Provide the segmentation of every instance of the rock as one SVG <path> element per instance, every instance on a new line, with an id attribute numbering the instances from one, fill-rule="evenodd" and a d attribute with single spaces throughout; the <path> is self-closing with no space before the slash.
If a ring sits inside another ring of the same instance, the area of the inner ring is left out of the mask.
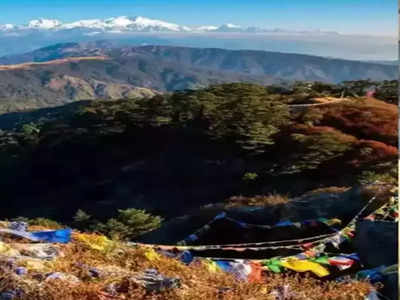
<path id="1" fill-rule="evenodd" d="M 165 277 L 158 272 L 157 270 L 153 269 L 147 269 L 145 272 L 137 277 L 132 277 L 131 279 L 138 284 L 143 286 L 147 291 L 152 292 L 159 292 L 170 289 L 177 288 L 181 286 L 180 279 L 178 278 L 171 278 Z"/>
<path id="2" fill-rule="evenodd" d="M 60 280 L 67 281 L 71 283 L 79 283 L 80 281 L 76 276 L 69 274 L 58 272 L 55 272 L 48 274 L 46 279 L 44 280 L 47 281 L 56 280 Z"/>
<path id="3" fill-rule="evenodd" d="M 356 236 L 354 240 L 356 251 L 358 253 L 362 263 L 369 268 L 375 268 L 381 266 L 389 266 L 397 263 L 398 247 L 397 242 L 398 232 L 397 223 L 393 222 L 379 221 L 362 221 L 357 223 L 356 228 Z"/>
<path id="4" fill-rule="evenodd" d="M 21 255 L 42 259 L 53 259 L 59 256 L 61 256 L 61 252 L 59 251 L 57 247 L 51 244 L 44 244 L 40 243 L 42 244 L 11 244 L 11 247 L 19 251 Z"/>
<path id="5" fill-rule="evenodd" d="M 83 270 L 85 270 L 88 276 L 90 276 L 92 278 L 99 278 L 103 276 L 101 275 L 104 275 L 102 271 L 97 268 L 86 265 L 81 263 L 77 263 L 76 265 Z"/>
<path id="6" fill-rule="evenodd" d="M 28 224 L 25 222 L 11 222 L 8 227 L 8 228 L 13 230 L 26 232 L 28 227 Z"/>
<path id="7" fill-rule="evenodd" d="M 106 286 L 105 291 L 112 296 L 114 296 L 114 297 L 118 295 L 116 284 L 117 283 L 111 283 Z"/>
<path id="8" fill-rule="evenodd" d="M 96 278 L 100 278 L 101 276 L 101 272 L 96 268 L 90 268 L 88 271 L 91 277 Z"/>
<path id="9" fill-rule="evenodd" d="M 227 213 L 228 217 L 244 222 L 253 224 L 272 225 L 282 220 L 288 220 L 295 222 L 320 218 L 325 218 L 329 219 L 338 218 L 345 224 L 351 220 L 365 205 L 372 198 L 371 194 L 377 193 L 366 189 L 369 188 L 364 186 L 360 187 L 358 186 L 348 190 L 344 190 L 337 193 L 327 192 L 319 192 L 292 199 L 287 203 L 280 204 L 269 206 L 239 206 L 227 207 L 223 204 L 214 204 L 205 206 L 200 210 L 194 214 L 173 219 L 164 223 L 162 227 L 139 237 L 139 241 L 144 243 L 165 244 L 175 244 L 184 239 L 197 230 L 212 220 L 215 216 L 223 211 Z M 262 241 L 269 241 L 285 239 L 297 238 L 298 234 L 297 230 L 288 231 L 288 228 L 274 229 L 274 233 L 270 232 L 266 238 L 264 233 L 261 233 Z M 235 243 L 239 241 L 233 240 L 228 240 L 229 234 L 237 239 L 243 240 L 242 236 L 231 231 L 228 231 L 228 236 L 225 232 L 221 236 L 226 240 L 217 242 Z M 260 242 L 260 237 L 255 235 L 254 229 L 246 242 Z M 380 203 L 384 199 L 388 199 L 385 193 L 383 197 L 379 196 L 376 201 Z M 327 232 L 317 232 L 312 231 L 311 235 L 323 234 Z M 207 243 L 216 243 L 216 241 L 207 241 Z M 375 208 L 375 203 L 373 204 L 371 209 Z M 385 192 L 386 187 L 381 188 Z M 371 212 L 368 208 L 366 213 Z M 289 237 L 289 233 L 293 235 Z"/>

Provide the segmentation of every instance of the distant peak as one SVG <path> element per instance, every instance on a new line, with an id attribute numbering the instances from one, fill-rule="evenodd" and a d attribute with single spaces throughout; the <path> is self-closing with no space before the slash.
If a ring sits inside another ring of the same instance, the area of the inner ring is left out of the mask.
<path id="1" fill-rule="evenodd" d="M 221 26 L 225 26 L 229 28 L 241 28 L 241 26 L 229 23 L 227 24 L 225 24 Z"/>
<path id="2" fill-rule="evenodd" d="M 0 30 L 5 31 L 12 30 L 16 28 L 16 26 L 12 24 L 5 24 L 1 25 L 0 23 Z"/>
<path id="3" fill-rule="evenodd" d="M 218 29 L 218 26 L 214 26 L 210 25 L 208 26 L 201 26 L 196 28 L 197 30 L 202 31 L 213 31 Z"/>
<path id="4" fill-rule="evenodd" d="M 133 19 L 136 21 L 146 21 L 151 20 L 151 19 L 141 16 L 135 16 Z"/>
<path id="5" fill-rule="evenodd" d="M 32 20 L 30 21 L 28 25 L 29 28 L 42 29 L 52 29 L 57 27 L 61 25 L 63 23 L 60 21 L 55 19 L 51 19 L 39 18 L 40 19 Z"/>
<path id="6" fill-rule="evenodd" d="M 234 33 L 238 32 L 247 33 L 259 33 L 263 32 L 272 33 L 309 34 L 316 35 L 333 34 L 335 33 L 317 30 L 311 31 L 299 31 L 275 29 L 268 29 L 254 26 L 246 27 L 230 23 L 219 25 L 200 25 L 196 27 L 190 27 L 174 23 L 142 16 L 128 16 L 124 15 L 103 19 L 85 19 L 72 22 L 65 22 L 55 19 L 40 18 L 32 20 L 27 25 L 16 25 L 8 24 L 0 25 L 0 32 L 4 34 L 17 34 L 17 31 L 26 29 L 46 31 L 47 30 L 53 31 L 72 30 L 83 30 L 82 34 L 88 36 L 92 36 L 104 33 L 119 33 L 142 32 L 209 32 Z"/>

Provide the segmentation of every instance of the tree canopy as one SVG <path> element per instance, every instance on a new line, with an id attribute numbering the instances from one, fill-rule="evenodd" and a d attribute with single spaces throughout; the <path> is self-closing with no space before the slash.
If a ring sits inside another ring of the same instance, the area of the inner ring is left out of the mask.
<path id="1" fill-rule="evenodd" d="M 172 122 L 202 129 L 212 138 L 217 140 L 222 139 L 234 141 L 243 149 L 250 151 L 263 152 L 264 147 L 274 143 L 271 137 L 279 131 L 281 127 L 290 123 L 288 106 L 280 101 L 276 97 L 272 97 L 267 88 L 257 85 L 242 83 L 227 84 L 212 86 L 206 89 L 195 91 L 187 91 L 173 94 L 169 100 L 172 107 Z"/>

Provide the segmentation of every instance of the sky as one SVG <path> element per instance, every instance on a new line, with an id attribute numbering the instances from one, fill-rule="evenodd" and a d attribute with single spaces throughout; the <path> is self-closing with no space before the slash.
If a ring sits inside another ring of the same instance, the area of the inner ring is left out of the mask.
<path id="1" fill-rule="evenodd" d="M 256 26 L 268 28 L 280 28 L 292 30 L 315 30 L 334 31 L 345 34 L 355 34 L 396 36 L 398 28 L 397 21 L 397 0 L 245 0 L 104 0 L 0 0 L 0 23 L 24 24 L 33 19 L 42 18 L 54 18 L 66 22 L 76 21 L 81 19 L 104 18 L 119 16 L 142 16 L 190 26 L 205 25 L 218 25 L 226 23 L 232 23 L 243 26 Z"/>

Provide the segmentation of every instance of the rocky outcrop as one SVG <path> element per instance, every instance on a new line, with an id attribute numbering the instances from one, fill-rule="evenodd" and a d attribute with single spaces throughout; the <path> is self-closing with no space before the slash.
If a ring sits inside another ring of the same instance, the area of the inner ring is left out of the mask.
<path id="1" fill-rule="evenodd" d="M 344 226 L 363 209 L 371 198 L 376 194 L 376 197 L 372 204 L 364 211 L 363 216 L 365 216 L 372 212 L 384 201 L 388 199 L 389 187 L 384 185 L 374 185 L 372 186 L 359 186 L 340 193 L 331 193 L 323 192 L 313 195 L 307 195 L 289 200 L 289 203 L 284 204 L 261 206 L 253 206 L 227 207 L 220 203 L 203 207 L 200 211 L 194 212 L 185 216 L 173 219 L 165 224 L 159 229 L 143 236 L 141 240 L 145 242 L 156 243 L 174 243 L 186 237 L 206 224 L 222 211 L 225 211 L 229 217 L 251 224 L 268 225 L 272 225 L 284 220 L 289 220 L 293 222 L 323 218 L 331 219 L 335 218 L 339 218 Z M 289 232 L 286 229 L 281 232 L 276 230 L 262 240 L 278 240 L 282 237 L 288 237 Z"/>
<path id="2" fill-rule="evenodd" d="M 355 247 L 363 263 L 368 267 L 372 268 L 382 266 L 382 265 L 389 266 L 397 263 L 398 257 L 398 243 L 397 239 L 398 235 L 398 224 L 394 222 L 380 221 L 362 221 L 357 224 L 356 229 Z"/>

